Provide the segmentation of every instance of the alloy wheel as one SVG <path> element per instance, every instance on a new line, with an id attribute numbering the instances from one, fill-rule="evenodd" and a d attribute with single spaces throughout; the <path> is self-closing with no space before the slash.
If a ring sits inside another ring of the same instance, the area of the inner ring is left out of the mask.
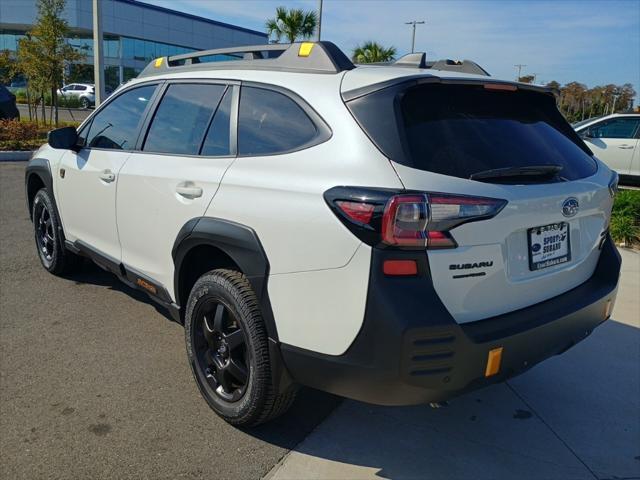
<path id="1" fill-rule="evenodd" d="M 234 402 L 242 398 L 246 390 L 249 379 L 249 350 L 247 346 L 246 336 L 240 324 L 227 306 L 217 301 L 209 300 L 199 308 L 194 334 L 195 358 L 199 375 L 204 379 L 204 383 L 210 387 L 220 398 L 228 402 Z"/>
<path id="2" fill-rule="evenodd" d="M 53 224 L 50 212 L 49 211 L 46 206 L 42 205 L 40 207 L 36 228 L 36 235 L 37 245 L 40 253 L 48 262 L 52 262 L 55 245 L 55 242 Z"/>

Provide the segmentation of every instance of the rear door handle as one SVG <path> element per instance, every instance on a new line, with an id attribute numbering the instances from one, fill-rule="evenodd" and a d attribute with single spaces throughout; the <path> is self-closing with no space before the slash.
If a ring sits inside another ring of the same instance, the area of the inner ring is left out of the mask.
<path id="1" fill-rule="evenodd" d="M 185 182 L 176 186 L 176 192 L 180 195 L 186 198 L 191 199 L 197 198 L 203 196 L 203 189 L 197 186 L 192 182 Z"/>
<path id="2" fill-rule="evenodd" d="M 618 147 L 618 148 L 623 149 L 633 149 L 634 147 L 635 146 L 624 144 L 619 146 Z"/>
<path id="3" fill-rule="evenodd" d="M 110 183 L 116 180 L 116 176 L 112 171 L 107 169 L 100 173 L 99 178 L 103 181 L 107 183 Z"/>

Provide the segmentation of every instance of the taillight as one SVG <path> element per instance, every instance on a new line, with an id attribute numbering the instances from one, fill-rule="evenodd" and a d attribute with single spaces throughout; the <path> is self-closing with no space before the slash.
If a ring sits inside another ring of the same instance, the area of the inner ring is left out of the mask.
<path id="1" fill-rule="evenodd" d="M 490 198 L 427 192 L 405 193 L 390 190 L 350 187 L 336 187 L 325 192 L 325 198 L 334 211 L 350 230 L 365 242 L 371 245 L 385 248 L 392 247 L 407 249 L 433 249 L 456 248 L 457 244 L 449 231 L 464 223 L 491 218 L 501 211 L 507 202 L 503 200 Z"/>
<path id="2" fill-rule="evenodd" d="M 428 238 L 426 229 L 428 221 L 428 213 L 427 200 L 425 195 L 395 195 L 389 199 L 384 210 L 383 216 L 381 233 L 383 242 L 389 245 L 394 246 L 426 247 Z"/>

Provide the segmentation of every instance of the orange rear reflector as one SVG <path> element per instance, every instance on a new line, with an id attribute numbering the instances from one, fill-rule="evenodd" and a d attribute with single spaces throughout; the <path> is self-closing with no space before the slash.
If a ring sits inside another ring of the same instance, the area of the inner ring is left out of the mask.
<path id="1" fill-rule="evenodd" d="M 412 276 L 417 275 L 418 271 L 417 264 L 415 260 L 385 260 L 383 263 L 383 274 L 391 276 Z"/>
<path id="2" fill-rule="evenodd" d="M 489 377 L 494 375 L 498 373 L 500 369 L 503 347 L 499 347 L 489 351 L 485 373 L 485 377 Z"/>

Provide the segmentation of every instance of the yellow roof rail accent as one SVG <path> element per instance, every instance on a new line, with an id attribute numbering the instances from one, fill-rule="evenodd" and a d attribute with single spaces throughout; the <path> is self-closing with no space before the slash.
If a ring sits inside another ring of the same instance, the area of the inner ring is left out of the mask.
<path id="1" fill-rule="evenodd" d="M 299 57 L 307 57 L 310 55 L 313 48 L 314 47 L 314 43 L 310 42 L 302 42 L 300 46 L 298 54 Z"/>
<path id="2" fill-rule="evenodd" d="M 154 66 L 156 68 L 158 68 L 162 66 L 163 61 L 163 57 L 162 57 L 155 59 Z"/>

